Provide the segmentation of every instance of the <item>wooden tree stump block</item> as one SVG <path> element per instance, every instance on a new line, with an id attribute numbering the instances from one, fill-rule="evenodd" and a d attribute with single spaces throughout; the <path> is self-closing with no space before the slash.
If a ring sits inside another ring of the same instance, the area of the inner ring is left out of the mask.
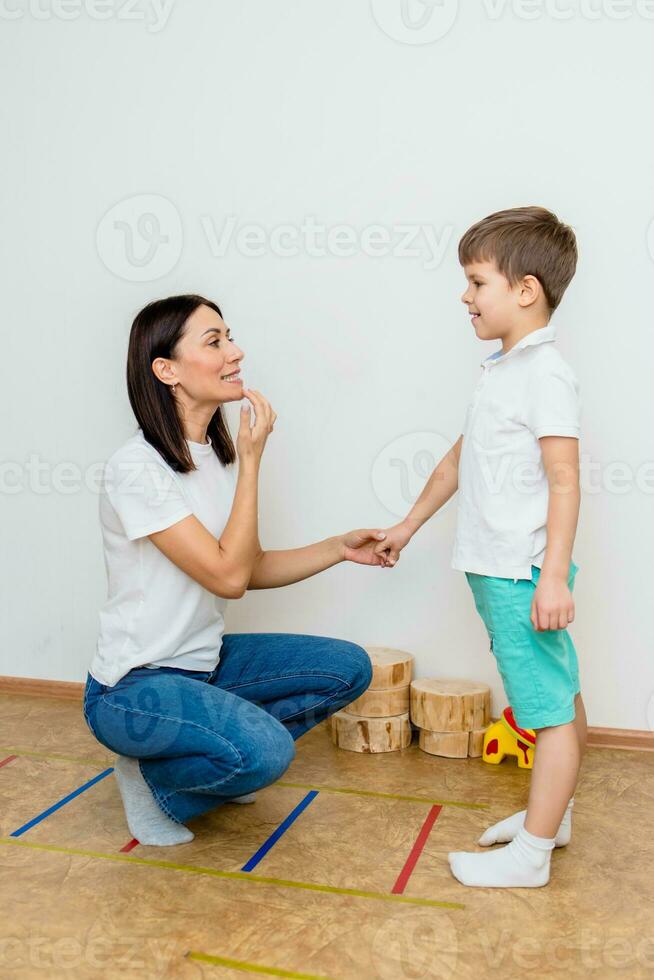
<path id="1" fill-rule="evenodd" d="M 386 690 L 372 690 L 368 689 L 358 698 L 342 709 L 349 714 L 371 718 L 397 716 L 409 711 L 410 703 L 410 686 L 400 688 L 393 688 Z"/>
<path id="2" fill-rule="evenodd" d="M 365 647 L 370 658 L 373 669 L 373 677 L 368 690 L 387 690 L 393 688 L 404 688 L 410 685 L 413 673 L 414 658 L 412 654 L 403 651 L 385 647 Z"/>
<path id="3" fill-rule="evenodd" d="M 365 753 L 378 753 L 394 751 L 410 746 L 412 738 L 412 730 L 408 712 L 392 717 L 368 718 L 357 716 L 342 710 L 331 715 L 331 738 L 334 745 L 342 749 Z"/>
<path id="4" fill-rule="evenodd" d="M 469 733 L 469 738 L 468 755 L 471 757 L 481 757 L 483 754 L 483 745 L 486 729 L 477 729 L 479 730 L 474 730 Z"/>
<path id="5" fill-rule="evenodd" d="M 469 733 L 456 731 L 448 732 L 438 732 L 421 729 L 419 733 L 419 747 L 424 751 L 430 754 L 450 758 L 467 758 L 469 746 Z"/>
<path id="6" fill-rule="evenodd" d="M 411 685 L 411 719 L 419 728 L 435 732 L 468 732 L 487 727 L 490 720 L 490 689 L 487 685 L 465 680 L 424 678 L 413 681 Z"/>

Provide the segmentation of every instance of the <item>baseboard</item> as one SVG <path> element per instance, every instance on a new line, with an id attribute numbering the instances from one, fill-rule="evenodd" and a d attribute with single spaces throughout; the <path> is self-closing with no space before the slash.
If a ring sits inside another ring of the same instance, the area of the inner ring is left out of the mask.
<path id="1" fill-rule="evenodd" d="M 589 726 L 587 744 L 592 747 L 613 748 L 623 748 L 633 750 L 654 751 L 654 731 L 646 730 L 632 730 Z"/>
<path id="2" fill-rule="evenodd" d="M 34 696 L 73 700 L 82 700 L 85 684 L 77 682 L 5 676 L 0 676 L 0 693 L 13 694 L 22 694 Z"/>
<path id="3" fill-rule="evenodd" d="M 85 687 L 84 683 L 6 676 L 0 676 L 0 693 L 25 695 L 81 701 Z M 611 748 L 650 751 L 654 751 L 654 731 L 621 729 L 589 726 L 587 743 L 589 747 Z"/>

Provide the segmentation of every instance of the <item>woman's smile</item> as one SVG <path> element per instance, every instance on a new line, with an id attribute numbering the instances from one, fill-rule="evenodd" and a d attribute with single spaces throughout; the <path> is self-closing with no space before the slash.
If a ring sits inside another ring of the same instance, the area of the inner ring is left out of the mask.
<path id="1" fill-rule="evenodd" d="M 222 376 L 221 380 L 230 383 L 238 383 L 242 384 L 242 379 L 240 375 L 240 368 L 238 370 L 228 375 Z"/>

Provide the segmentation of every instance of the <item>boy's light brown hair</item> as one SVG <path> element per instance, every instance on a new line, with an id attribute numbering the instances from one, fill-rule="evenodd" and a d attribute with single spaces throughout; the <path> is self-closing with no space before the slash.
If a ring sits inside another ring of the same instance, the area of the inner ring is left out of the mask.
<path id="1" fill-rule="evenodd" d="M 575 235 L 572 228 L 560 221 L 555 214 L 542 207 L 532 206 L 504 210 L 490 215 L 475 224 L 464 234 L 459 243 L 459 261 L 463 266 L 478 261 L 494 261 L 499 271 L 513 286 L 526 275 L 534 275 L 541 284 L 551 313 L 556 309 L 575 272 L 578 254 Z"/>

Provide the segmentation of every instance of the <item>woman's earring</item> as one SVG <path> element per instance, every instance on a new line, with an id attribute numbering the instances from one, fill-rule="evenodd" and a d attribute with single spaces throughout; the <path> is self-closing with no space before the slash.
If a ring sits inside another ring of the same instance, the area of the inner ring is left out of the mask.
<path id="1" fill-rule="evenodd" d="M 172 392 L 174 396 L 175 394 L 176 384 L 172 385 Z"/>

